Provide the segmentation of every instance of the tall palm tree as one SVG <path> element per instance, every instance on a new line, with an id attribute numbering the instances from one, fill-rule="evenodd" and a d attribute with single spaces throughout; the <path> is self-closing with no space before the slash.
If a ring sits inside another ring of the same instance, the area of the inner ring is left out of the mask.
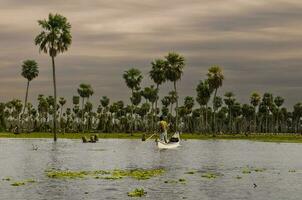
<path id="1" fill-rule="evenodd" d="M 218 88 L 222 86 L 224 78 L 224 76 L 222 70 L 218 65 L 213 65 L 215 66 L 210 67 L 207 74 L 210 87 L 214 90 L 213 105 L 213 130 L 215 134 L 216 129 L 215 120 L 215 116 L 214 101 L 216 97 Z"/>
<path id="2" fill-rule="evenodd" d="M 153 80 L 156 85 L 156 88 L 159 93 L 159 86 L 166 81 L 165 70 L 166 65 L 167 67 L 167 62 L 165 60 L 161 59 L 157 59 L 151 63 L 152 67 L 151 71 L 149 73 L 150 78 Z M 157 96 L 155 103 L 155 115 L 157 116 L 158 98 Z"/>
<path id="3" fill-rule="evenodd" d="M 38 66 L 37 62 L 34 60 L 25 60 L 22 65 L 22 71 L 21 75 L 25 78 L 27 79 L 27 85 L 25 98 L 24 103 L 23 111 L 21 117 L 23 120 L 23 117 L 25 110 L 27 106 L 28 95 L 30 82 L 31 81 L 38 76 L 39 73 Z"/>
<path id="4" fill-rule="evenodd" d="M 260 94 L 256 93 L 258 92 L 253 92 L 250 97 L 250 102 L 254 107 L 255 112 L 254 113 L 254 131 L 256 131 L 257 127 L 257 112 L 256 114 L 257 110 L 256 112 L 257 105 L 258 107 L 261 100 L 261 98 Z"/>
<path id="5" fill-rule="evenodd" d="M 87 98 L 87 99 L 94 93 L 92 88 L 90 84 L 87 84 L 81 83 L 77 91 L 79 95 L 82 99 L 82 109 L 81 113 L 82 119 L 82 132 L 84 132 L 84 115 L 85 111 L 84 106 L 85 98 Z"/>
<path id="6" fill-rule="evenodd" d="M 277 124 L 276 127 L 276 131 L 279 132 L 279 118 L 280 108 L 284 102 L 284 98 L 280 96 L 276 96 L 278 97 L 275 97 L 274 102 L 275 103 L 277 107 L 276 116 L 276 120 Z"/>
<path id="7" fill-rule="evenodd" d="M 176 117 L 175 130 L 178 131 L 178 100 L 177 87 L 176 83 L 180 80 L 183 73 L 183 70 L 185 66 L 185 61 L 184 57 L 174 52 L 170 52 L 165 58 L 167 62 L 166 71 L 165 69 L 166 79 L 168 80 L 172 82 L 173 82 L 174 90 L 176 94 Z"/>
<path id="8" fill-rule="evenodd" d="M 158 97 L 158 88 L 155 88 L 154 85 L 152 85 L 149 87 L 144 88 L 142 96 L 144 96 L 145 99 L 151 103 L 151 114 L 152 118 L 151 125 L 152 130 L 154 133 L 154 103 L 157 101 Z M 157 112 L 157 108 L 156 107 L 155 112 Z"/>
<path id="9" fill-rule="evenodd" d="M 224 96 L 225 96 L 224 103 L 225 101 L 225 103 L 228 107 L 228 113 L 229 127 L 229 131 L 232 132 L 232 114 L 231 109 L 232 111 L 232 106 L 234 105 L 235 101 L 236 101 L 235 96 L 232 92 L 226 92 Z"/>
<path id="10" fill-rule="evenodd" d="M 60 127 L 62 130 L 62 121 L 63 107 L 66 103 L 66 99 L 64 97 L 60 97 L 59 101 L 60 107 Z"/>
<path id="11" fill-rule="evenodd" d="M 274 101 L 273 95 L 270 93 L 264 93 L 262 99 L 262 103 L 264 107 L 265 121 L 265 131 L 268 132 L 268 115 L 269 115 L 271 111 L 272 105 L 274 103 L 273 99 Z"/>
<path id="12" fill-rule="evenodd" d="M 42 20 L 38 20 L 38 23 L 42 29 L 42 32 L 36 36 L 35 40 L 35 44 L 39 46 L 39 51 L 41 52 L 48 53 L 51 58 L 52 62 L 53 79 L 54 93 L 54 108 L 55 112 L 53 112 L 53 125 L 54 141 L 58 140 L 57 139 L 56 119 L 57 111 L 56 113 L 57 107 L 57 99 L 56 82 L 55 61 L 55 57 L 60 53 L 67 51 L 72 42 L 72 38 L 70 30 L 71 30 L 71 25 L 64 16 L 57 14 L 54 15 L 50 13 L 47 19 Z"/>
<path id="13" fill-rule="evenodd" d="M 133 68 L 130 69 L 124 72 L 123 77 L 126 83 L 127 87 L 131 89 L 131 97 L 133 98 L 135 98 L 133 97 L 137 95 L 133 94 L 139 90 L 140 90 L 140 84 L 143 78 L 142 74 L 141 76 L 141 71 L 137 69 Z M 130 97 L 131 103 L 131 117 L 132 121 L 131 123 L 131 127 L 130 132 L 131 130 L 131 136 L 133 133 L 133 102 Z"/>
<path id="14" fill-rule="evenodd" d="M 196 88 L 197 96 L 196 100 L 200 106 L 201 107 L 200 112 L 201 112 L 200 114 L 201 120 L 203 120 L 203 116 L 202 109 L 205 105 L 205 130 L 208 130 L 208 121 L 207 117 L 208 109 L 208 103 L 210 99 L 211 95 L 213 91 L 213 90 L 210 86 L 208 80 L 204 80 L 206 81 L 200 81 Z"/>

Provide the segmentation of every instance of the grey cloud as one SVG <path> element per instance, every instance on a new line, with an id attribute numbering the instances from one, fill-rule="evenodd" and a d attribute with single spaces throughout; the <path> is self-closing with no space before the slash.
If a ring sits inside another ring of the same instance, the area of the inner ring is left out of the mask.
<path id="1" fill-rule="evenodd" d="M 115 100 L 121 99 L 129 102 L 129 91 L 126 87 L 122 78 L 122 72 L 131 67 L 138 67 L 144 74 L 143 88 L 152 83 L 148 76 L 151 61 L 156 58 L 164 56 L 168 51 L 176 51 L 184 55 L 187 63 L 182 80 L 178 85 L 182 99 L 186 95 L 195 96 L 195 88 L 200 79 L 205 79 L 208 67 L 216 63 L 223 67 L 226 79 L 223 87 L 219 91 L 219 95 L 223 95 L 225 91 L 234 91 L 239 101 L 248 102 L 250 93 L 254 91 L 264 92 L 269 91 L 286 97 L 286 105 L 290 106 L 301 100 L 301 51 L 302 47 L 301 38 L 301 13 L 302 3 L 297 0 L 284 1 L 280 0 L 255 1 L 213 0 L 169 0 L 165 1 L 153 0 L 140 1 L 136 0 L 102 1 L 94 0 L 86 1 L 82 0 L 48 1 L 29 0 L 25 2 L 17 0 L 3 0 L 0 4 L 0 67 L 2 71 L 0 77 L 0 101 L 6 101 L 12 98 L 24 98 L 25 81 L 20 74 L 22 60 L 29 58 L 36 59 L 40 67 L 40 76 L 31 83 L 30 100 L 34 102 L 39 93 L 52 94 L 51 69 L 49 56 L 38 53 L 38 48 L 34 46 L 33 39 L 39 30 L 36 20 L 47 17 L 49 12 L 58 12 L 66 16 L 72 24 L 73 43 L 69 51 L 57 57 L 57 75 L 59 96 L 65 96 L 69 99 L 76 94 L 76 89 L 81 82 L 91 83 L 95 90 L 95 94 L 92 100 L 96 103 L 101 96 L 106 95 Z M 165 95 L 171 89 L 171 84 L 161 85 L 161 96 Z"/>

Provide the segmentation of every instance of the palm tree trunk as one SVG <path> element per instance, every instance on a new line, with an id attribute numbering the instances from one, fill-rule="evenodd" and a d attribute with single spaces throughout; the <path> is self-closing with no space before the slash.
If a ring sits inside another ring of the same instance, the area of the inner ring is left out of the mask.
<path id="1" fill-rule="evenodd" d="M 82 120 L 81 118 L 82 124 L 81 122 L 82 126 L 82 133 L 84 133 L 84 97 L 82 97 Z"/>
<path id="2" fill-rule="evenodd" d="M 174 89 L 176 96 L 176 119 L 175 128 L 175 132 L 179 131 L 178 130 L 178 96 L 176 86 L 176 80 L 174 83 Z"/>
<path id="3" fill-rule="evenodd" d="M 28 94 L 29 89 L 29 85 L 30 81 L 28 79 L 27 84 L 26 93 L 25 97 L 23 110 L 21 116 L 21 123 L 22 125 L 23 121 L 25 110 L 27 106 Z"/>
<path id="4" fill-rule="evenodd" d="M 208 113 L 208 104 L 206 104 L 205 117 L 205 126 L 207 132 L 208 130 L 208 117 L 207 119 Z"/>
<path id="5" fill-rule="evenodd" d="M 202 132 L 204 131 L 202 130 L 203 128 L 202 129 L 203 123 L 203 113 L 202 106 L 200 106 L 200 124 L 199 131 Z"/>
<path id="6" fill-rule="evenodd" d="M 132 100 L 131 102 L 131 121 L 130 132 L 132 137 L 133 135 L 134 122 L 133 115 L 134 111 L 133 110 L 133 105 L 134 107 Z M 134 93 L 133 89 L 132 88 L 132 98 Z"/>
<path id="7" fill-rule="evenodd" d="M 213 127 L 214 136 L 216 133 L 216 124 L 215 120 L 216 116 L 215 118 L 216 113 L 215 104 L 214 103 L 217 93 L 217 89 L 215 89 L 215 91 L 213 101 L 213 121 L 212 119 Z"/>
<path id="8" fill-rule="evenodd" d="M 57 141 L 57 133 L 56 124 L 57 108 L 57 98 L 56 83 L 55 66 L 54 56 L 51 56 L 52 60 L 53 77 L 54 94 L 54 104 L 53 121 L 53 127 L 54 141 Z"/>
<path id="9" fill-rule="evenodd" d="M 157 114 L 158 100 L 159 96 L 158 98 L 159 95 L 158 95 L 155 102 L 155 113 L 153 113 L 153 121 L 155 117 L 156 120 L 157 118 Z M 159 84 L 157 84 L 156 87 L 158 94 L 159 92 L 158 93 L 159 90 Z M 153 133 L 155 130 L 156 129 L 153 129 Z"/>

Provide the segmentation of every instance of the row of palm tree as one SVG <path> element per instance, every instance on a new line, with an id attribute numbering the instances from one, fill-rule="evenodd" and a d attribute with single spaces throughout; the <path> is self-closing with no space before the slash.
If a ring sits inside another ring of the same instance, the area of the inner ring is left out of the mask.
<path id="1" fill-rule="evenodd" d="M 209 84 L 208 80 L 204 80 L 199 83 L 196 88 L 196 98 L 189 96 L 185 97 L 181 106 L 172 108 L 176 103 L 176 98 L 175 91 L 169 92 L 169 95 L 161 97 L 161 104 L 160 108 L 155 108 L 155 102 L 159 99 L 158 90 L 153 86 L 146 87 L 142 89 L 137 89 L 132 97 L 131 104 L 127 105 L 122 101 L 111 102 L 107 96 L 103 96 L 96 107 L 88 100 L 93 94 L 93 90 L 91 86 L 87 84 L 79 84 L 78 93 L 72 99 L 72 106 L 65 108 L 67 100 L 61 96 L 56 108 L 54 105 L 54 96 L 38 95 L 38 104 L 36 108 L 29 102 L 27 102 L 25 112 L 22 100 L 14 99 L 5 103 L 0 103 L 0 124 L 1 130 L 16 131 L 14 127 L 19 127 L 19 131 L 28 132 L 38 131 L 47 132 L 53 131 L 53 114 L 56 110 L 56 120 L 58 124 L 58 128 L 60 132 L 104 132 L 108 133 L 117 132 L 152 132 L 156 130 L 155 121 L 158 121 L 159 116 L 163 116 L 172 124 L 171 131 L 178 131 L 201 134 L 227 134 L 242 133 L 246 134 L 255 133 L 301 133 L 302 102 L 294 105 L 293 111 L 288 111 L 283 105 L 285 99 L 279 96 L 274 97 L 271 93 L 264 93 L 262 96 L 255 92 L 250 95 L 250 104 L 242 104 L 237 101 L 233 92 L 226 92 L 224 96 L 214 95 L 214 90 Z M 209 108 L 208 104 L 211 99 L 216 99 L 212 101 L 213 106 Z M 175 126 L 179 119 L 179 127 Z M 80 97 L 83 100 L 80 107 Z M 176 109 L 178 114 L 176 118 Z"/>
<path id="2" fill-rule="evenodd" d="M 39 20 L 38 24 L 42 29 L 35 39 L 35 44 L 39 47 L 39 51 L 47 54 L 51 57 L 53 84 L 54 91 L 53 96 L 38 95 L 38 106 L 33 106 L 28 100 L 30 82 L 39 75 L 37 62 L 33 60 L 25 60 L 22 65 L 22 76 L 27 79 L 26 95 L 23 104 L 18 98 L 5 103 L 0 103 L 0 130 L 16 132 L 30 132 L 34 131 L 53 132 L 55 142 L 57 138 L 57 129 L 61 132 L 126 132 L 131 133 L 139 131 L 144 132 L 155 132 L 159 116 L 163 116 L 171 125 L 169 130 L 205 134 L 210 133 L 214 135 L 221 133 L 283 133 L 287 132 L 300 133 L 301 129 L 302 103 L 295 104 L 292 113 L 283 107 L 284 99 L 279 96 L 275 97 L 270 93 L 264 93 L 262 96 L 256 92 L 251 94 L 250 104 L 242 104 L 237 101 L 233 92 L 226 92 L 223 96 L 219 96 L 218 90 L 223 84 L 224 76 L 221 67 L 214 65 L 209 68 L 206 79 L 200 81 L 196 88 L 196 97 L 187 96 L 183 100 L 183 105 L 179 106 L 179 97 L 177 85 L 181 79 L 185 65 L 185 58 L 178 53 L 172 52 L 162 58 L 158 58 L 151 62 L 151 69 L 148 75 L 155 85 L 151 85 L 144 88 L 140 87 L 144 76 L 139 69 L 131 68 L 123 73 L 123 78 L 131 93 L 129 106 L 122 101 L 111 102 L 107 96 L 103 96 L 100 100 L 100 104 L 96 107 L 90 102 L 90 98 L 94 93 L 92 86 L 84 83 L 80 84 L 76 94 L 72 98 L 72 107 L 64 108 L 67 101 L 63 96 L 57 102 L 55 60 L 58 54 L 67 51 L 72 42 L 71 25 L 64 16 L 57 14 L 49 14 L 48 19 Z M 160 99 L 160 85 L 172 83 L 173 90 Z"/>

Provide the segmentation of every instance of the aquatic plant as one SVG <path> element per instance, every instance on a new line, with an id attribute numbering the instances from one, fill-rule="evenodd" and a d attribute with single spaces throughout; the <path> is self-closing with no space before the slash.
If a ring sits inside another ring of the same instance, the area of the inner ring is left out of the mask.
<path id="1" fill-rule="evenodd" d="M 4 181 L 10 181 L 12 179 L 10 177 L 6 177 L 1 179 Z"/>
<path id="2" fill-rule="evenodd" d="M 267 169 L 263 168 L 257 168 L 253 170 L 256 172 L 263 172 Z"/>
<path id="3" fill-rule="evenodd" d="M 210 179 L 214 179 L 217 178 L 218 175 L 213 173 L 205 173 L 201 175 L 201 177 Z"/>
<path id="4" fill-rule="evenodd" d="M 195 171 L 187 171 L 189 172 L 185 172 L 185 174 L 195 174 Z"/>
<path id="5" fill-rule="evenodd" d="M 25 185 L 25 182 L 20 182 L 22 181 L 18 182 L 11 183 L 12 186 L 20 186 Z"/>
<path id="6" fill-rule="evenodd" d="M 251 169 L 247 168 L 243 168 L 245 169 L 242 169 L 242 173 L 245 174 L 250 174 L 252 172 Z"/>
<path id="7" fill-rule="evenodd" d="M 116 169 L 112 171 L 99 170 L 93 171 L 84 171 L 56 170 L 52 170 L 46 171 L 46 175 L 50 178 L 65 179 L 73 179 L 84 178 L 88 176 L 92 176 L 97 179 L 103 179 L 114 180 L 121 179 L 125 177 L 130 177 L 139 180 L 145 180 L 155 176 L 162 175 L 160 174 L 164 173 L 164 169 L 138 169 L 126 170 Z M 100 176 L 102 175 L 110 175 L 108 176 Z"/>
<path id="8" fill-rule="evenodd" d="M 136 188 L 136 189 L 132 191 L 127 193 L 128 196 L 131 197 L 141 197 L 146 195 L 148 193 L 142 188 Z"/>

